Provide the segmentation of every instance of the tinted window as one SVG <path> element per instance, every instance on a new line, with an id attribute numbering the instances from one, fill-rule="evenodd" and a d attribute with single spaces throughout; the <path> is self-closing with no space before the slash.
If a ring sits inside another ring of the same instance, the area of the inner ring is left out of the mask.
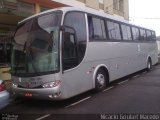
<path id="1" fill-rule="evenodd" d="M 83 13 L 77 12 L 71 12 L 69 13 L 65 16 L 65 20 L 64 24 L 67 26 L 69 26 L 75 29 L 77 37 L 78 42 L 82 41 L 86 41 L 86 28 L 85 19 L 85 15 Z"/>
<path id="2" fill-rule="evenodd" d="M 107 24 L 109 36 L 110 39 L 119 40 L 121 40 L 120 28 L 118 23 L 113 22 L 109 21 L 107 21 Z"/>
<path id="3" fill-rule="evenodd" d="M 152 32 L 152 40 L 155 41 L 156 41 L 156 33 L 154 32 Z"/>
<path id="4" fill-rule="evenodd" d="M 152 35 L 151 31 L 148 30 L 146 31 L 147 35 L 147 41 L 151 41 L 152 39 Z"/>
<path id="5" fill-rule="evenodd" d="M 70 59 L 78 57 L 76 55 L 76 47 L 75 40 L 75 36 L 69 33 L 65 33 L 64 49 L 64 59 Z"/>
<path id="6" fill-rule="evenodd" d="M 146 40 L 146 33 L 144 29 L 140 29 L 140 40 Z"/>
<path id="7" fill-rule="evenodd" d="M 139 40 L 139 29 L 134 27 L 132 27 L 132 30 L 133 40 Z"/>
<path id="8" fill-rule="evenodd" d="M 73 51 L 68 48 L 68 49 L 65 50 L 68 51 L 69 54 L 69 51 L 72 51 L 72 55 L 73 57 L 77 57 L 77 61 L 70 60 L 73 62 L 70 64 L 74 64 L 75 65 L 71 67 L 73 68 L 74 67 L 83 60 L 85 53 L 86 49 L 87 37 L 86 32 L 87 34 L 86 29 L 86 27 L 85 14 L 81 12 L 70 12 L 66 14 L 64 22 L 64 25 L 70 27 L 75 31 L 72 37 L 71 33 L 67 38 L 65 34 L 65 40 L 69 39 L 68 40 L 74 45 Z M 68 69 L 70 68 L 65 68 Z M 65 49 L 65 46 L 64 47 Z"/>
<path id="9" fill-rule="evenodd" d="M 126 25 L 121 25 L 122 30 L 123 40 L 132 40 L 131 31 L 130 27 Z"/>
<path id="10" fill-rule="evenodd" d="M 91 39 L 106 39 L 106 33 L 105 28 L 104 21 L 98 18 L 95 18 L 90 16 L 88 17 L 89 31 L 89 35 Z"/>

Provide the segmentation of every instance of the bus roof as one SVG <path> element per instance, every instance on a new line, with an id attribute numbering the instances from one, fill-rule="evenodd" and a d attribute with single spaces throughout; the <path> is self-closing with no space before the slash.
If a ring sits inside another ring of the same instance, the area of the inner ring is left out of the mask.
<path id="1" fill-rule="evenodd" d="M 19 22 L 20 23 L 21 23 L 27 20 L 35 17 L 41 15 L 51 12 L 53 12 L 59 10 L 60 10 L 65 13 L 65 12 L 74 11 L 79 11 L 91 14 L 98 16 L 107 18 L 113 20 L 124 23 L 139 27 L 144 28 L 144 27 L 130 23 L 130 22 L 124 19 L 121 19 L 112 15 L 105 13 L 101 11 L 95 10 L 90 8 L 84 7 L 86 8 L 71 7 L 62 7 L 58 8 L 52 9 L 36 14 L 31 16 Z M 150 30 L 152 29 L 146 28 Z"/>
<path id="2" fill-rule="evenodd" d="M 52 12 L 55 11 L 60 10 L 64 12 L 73 11 L 79 11 L 92 14 L 99 16 L 105 17 L 108 18 L 119 21 L 121 21 L 120 19 L 108 14 L 101 11 L 99 11 L 89 8 L 85 8 L 71 7 L 62 7 L 58 8 L 52 9 L 36 14 L 31 16 L 25 19 L 20 22 L 19 23 L 23 22 L 34 17 L 45 14 L 46 13 Z M 122 20 L 122 22 L 130 23 L 128 21 L 124 20 Z"/>

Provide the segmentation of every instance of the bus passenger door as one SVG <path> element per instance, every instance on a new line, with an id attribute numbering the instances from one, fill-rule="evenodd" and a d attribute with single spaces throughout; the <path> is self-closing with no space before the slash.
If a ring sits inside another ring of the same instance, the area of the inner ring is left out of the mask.
<path id="1" fill-rule="evenodd" d="M 86 17 L 85 13 L 79 12 L 77 12 L 73 11 L 75 12 L 70 12 L 66 13 L 64 20 L 64 24 L 62 27 L 63 39 L 62 42 L 62 69 L 63 67 L 62 76 L 63 86 L 62 90 L 64 94 L 68 97 L 71 97 L 78 94 L 86 91 L 92 88 L 93 86 L 92 78 L 91 80 L 90 77 L 87 73 L 90 67 L 89 64 L 88 64 L 84 62 L 86 49 L 87 39 L 86 21 Z"/>

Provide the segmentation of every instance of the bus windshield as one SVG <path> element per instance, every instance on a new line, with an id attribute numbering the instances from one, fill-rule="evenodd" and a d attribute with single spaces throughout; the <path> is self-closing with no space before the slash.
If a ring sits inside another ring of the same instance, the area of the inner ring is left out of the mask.
<path id="1" fill-rule="evenodd" d="M 38 74 L 46 74 L 49 72 L 55 72 L 59 70 L 59 51 L 58 53 L 59 47 L 59 29 L 61 22 L 61 20 L 62 12 L 58 11 L 36 17 L 33 18 L 21 23 L 17 28 L 14 38 L 12 56 L 12 74 L 22 74 L 26 75 L 31 74 L 37 75 Z"/>

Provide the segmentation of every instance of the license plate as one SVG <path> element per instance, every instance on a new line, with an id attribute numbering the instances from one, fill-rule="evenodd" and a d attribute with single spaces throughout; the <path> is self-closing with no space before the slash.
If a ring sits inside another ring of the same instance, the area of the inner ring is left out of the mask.
<path id="1" fill-rule="evenodd" d="M 31 93 L 25 93 L 25 97 L 32 97 L 34 95 Z"/>

